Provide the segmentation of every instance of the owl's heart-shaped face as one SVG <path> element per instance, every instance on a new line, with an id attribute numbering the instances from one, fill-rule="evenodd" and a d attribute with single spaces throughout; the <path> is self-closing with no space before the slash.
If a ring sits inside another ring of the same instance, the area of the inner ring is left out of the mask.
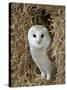
<path id="1" fill-rule="evenodd" d="M 51 38 L 47 29 L 47 28 L 41 25 L 36 25 L 32 26 L 29 30 L 28 35 L 28 40 L 31 47 L 42 48 L 42 47 L 47 48 L 48 48 L 51 42 Z"/>

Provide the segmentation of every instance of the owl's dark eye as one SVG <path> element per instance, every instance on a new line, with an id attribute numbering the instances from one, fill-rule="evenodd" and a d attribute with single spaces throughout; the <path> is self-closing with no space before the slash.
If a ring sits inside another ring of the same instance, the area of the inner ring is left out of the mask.
<path id="1" fill-rule="evenodd" d="M 33 33 L 33 37 L 36 38 L 36 35 L 34 34 Z"/>
<path id="2" fill-rule="evenodd" d="M 41 37 L 42 39 L 44 36 L 44 34 L 42 34 Z"/>

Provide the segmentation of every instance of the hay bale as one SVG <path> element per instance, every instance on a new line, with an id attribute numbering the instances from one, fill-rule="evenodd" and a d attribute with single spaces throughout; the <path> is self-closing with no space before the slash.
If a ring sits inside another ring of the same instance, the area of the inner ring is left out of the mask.
<path id="1" fill-rule="evenodd" d="M 64 84 L 65 80 L 65 68 L 64 70 L 65 64 L 65 56 L 64 47 L 65 49 L 64 44 L 65 40 L 64 31 L 65 33 L 64 28 L 65 30 L 64 26 L 65 10 L 64 12 L 65 8 L 64 6 L 60 6 L 44 5 L 28 4 L 12 3 L 11 6 L 11 25 L 9 26 L 11 29 L 11 85 L 12 87 L 19 86 L 28 86 L 43 85 L 47 85 L 60 84 Z M 51 47 L 50 55 L 51 55 L 52 60 L 55 64 L 57 67 L 57 73 L 55 77 L 55 79 L 53 79 L 49 81 L 48 81 L 41 79 L 40 74 L 40 72 L 36 65 L 33 61 L 30 53 L 29 48 L 27 37 L 28 29 L 32 26 L 30 25 L 34 25 L 35 24 L 40 24 L 45 25 L 48 29 L 49 27 L 49 32 L 51 33 L 53 40 Z M 46 18 L 43 17 L 45 17 L 45 13 L 47 14 Z M 51 20 L 46 20 L 49 19 Z M 44 22 L 43 20 L 44 18 Z"/>

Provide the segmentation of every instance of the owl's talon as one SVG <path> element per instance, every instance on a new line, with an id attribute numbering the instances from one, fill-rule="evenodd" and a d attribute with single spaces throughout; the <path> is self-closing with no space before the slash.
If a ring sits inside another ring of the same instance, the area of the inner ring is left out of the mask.
<path id="1" fill-rule="evenodd" d="M 51 78 L 51 74 L 47 74 L 47 80 L 50 80 Z"/>
<path id="2" fill-rule="evenodd" d="M 41 72 L 41 77 L 42 79 L 46 79 L 46 74 L 43 72 Z"/>

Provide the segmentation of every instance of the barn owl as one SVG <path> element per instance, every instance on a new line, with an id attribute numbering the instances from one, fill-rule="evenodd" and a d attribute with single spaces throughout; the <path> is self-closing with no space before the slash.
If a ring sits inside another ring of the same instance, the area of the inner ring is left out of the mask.
<path id="1" fill-rule="evenodd" d="M 34 25 L 30 27 L 28 34 L 28 40 L 30 48 L 30 50 L 32 57 L 33 61 L 35 62 L 37 66 L 40 70 L 41 74 L 41 78 L 43 79 L 50 80 L 51 79 L 53 75 L 55 70 L 55 66 L 54 65 L 50 60 L 48 56 L 48 48 L 50 47 L 52 39 L 51 41 L 51 37 L 48 30 L 45 26 L 41 25 Z"/>

